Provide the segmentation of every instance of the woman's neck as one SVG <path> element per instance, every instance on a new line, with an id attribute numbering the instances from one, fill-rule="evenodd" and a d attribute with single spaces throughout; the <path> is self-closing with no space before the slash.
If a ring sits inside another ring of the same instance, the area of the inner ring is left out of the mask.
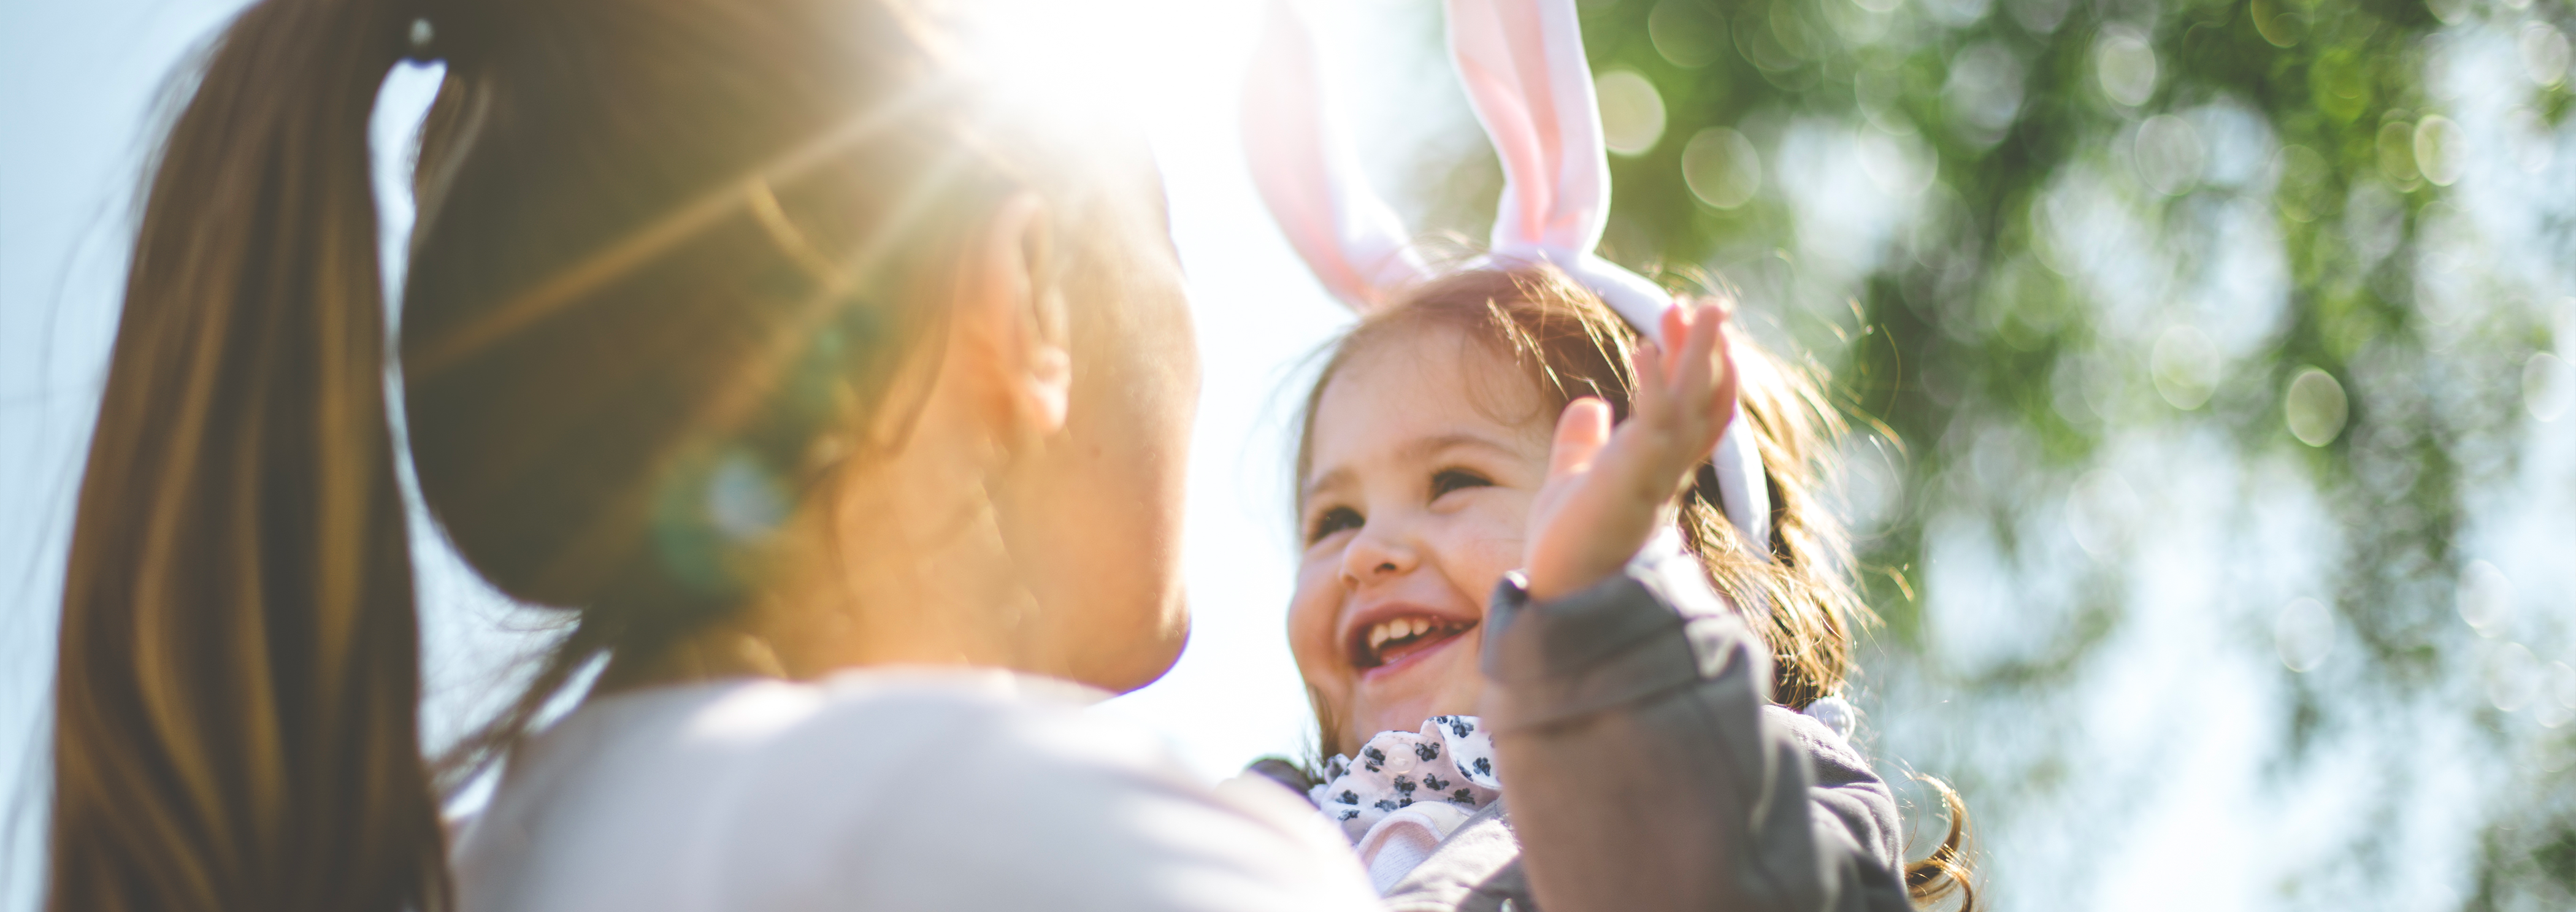
<path id="1" fill-rule="evenodd" d="M 939 497 L 918 487 L 881 496 L 858 495 L 841 498 L 837 509 L 791 522 L 776 584 L 730 617 L 681 638 L 650 656 L 614 656 L 597 685 L 601 693 L 664 684 L 749 676 L 810 680 L 847 668 L 900 665 L 995 667 L 1045 674 L 1062 674 L 1062 661 L 1041 643 L 1037 601 L 1020 581 L 989 502 L 972 486 L 973 497 Z"/>

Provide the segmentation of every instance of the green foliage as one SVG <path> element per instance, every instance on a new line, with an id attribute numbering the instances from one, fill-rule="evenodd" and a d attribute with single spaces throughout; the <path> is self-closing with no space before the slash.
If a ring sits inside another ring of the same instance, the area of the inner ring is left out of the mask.
<path id="1" fill-rule="evenodd" d="M 2157 567 L 2141 541 L 2173 531 L 2154 512 L 2196 495 L 2136 466 L 2141 452 L 2213 454 L 2216 475 L 2252 502 L 2276 493 L 2282 470 L 2326 529 L 2295 549 L 2319 568 L 2300 581 L 2258 565 L 2193 568 L 2223 578 L 2200 613 L 2249 653 L 2272 656 L 2281 588 L 2312 594 L 2330 609 L 2334 661 L 2304 675 L 2272 662 L 2268 775 L 2285 789 L 2354 752 L 2403 777 L 2417 726 L 2461 726 L 2489 773 L 2466 908 L 2554 908 L 2576 896 L 2576 803 L 2563 776 L 2571 746 L 2487 705 L 2484 674 L 2500 651 L 2452 610 L 2488 491 L 2513 492 L 2526 443 L 2524 359 L 2549 346 L 2572 252 L 2566 196 L 2519 201 L 2556 235 L 2509 240 L 2471 230 L 2457 191 L 2486 178 L 2458 143 L 2478 92 L 2520 92 L 2534 128 L 2554 136 L 2571 106 L 2567 79 L 2475 87 L 2448 100 L 2437 82 L 2478 38 L 2576 18 L 2555 0 L 2478 9 L 2450 0 L 1594 0 L 1583 7 L 1595 71 L 1632 70 L 1656 86 L 1665 112 L 1660 140 L 1613 163 L 1617 203 L 1607 253 L 1641 268 L 1708 269 L 1741 290 L 1758 319 L 1830 371 L 1902 486 L 1865 541 L 1863 576 L 1886 623 L 1871 661 L 1888 752 L 1960 782 L 1990 833 L 2084 832 L 2050 814 L 2138 812 L 2116 799 L 2062 794 L 2083 788 L 2079 686 L 2140 638 Z M 2281 898 L 2322 905 L 2403 885 L 2415 819 L 2405 794 L 2347 794 L 2359 827 L 2326 840 L 2344 848 L 2280 885 Z M 1958 603 L 1933 565 L 1958 535 L 1978 536 L 2028 642 L 1962 656 L 1927 606 Z M 2081 871 L 2045 877 L 2007 857 L 1995 869 L 2005 906 L 2082 903 Z M 2267 505 L 2212 506 L 2222 556 L 2263 549 Z M 2520 629 L 2544 662 L 2567 657 L 2565 624 Z M 2272 284 L 2241 281 L 2244 263 L 2278 265 Z M 2543 267 L 2513 268 L 2513 249 Z"/>

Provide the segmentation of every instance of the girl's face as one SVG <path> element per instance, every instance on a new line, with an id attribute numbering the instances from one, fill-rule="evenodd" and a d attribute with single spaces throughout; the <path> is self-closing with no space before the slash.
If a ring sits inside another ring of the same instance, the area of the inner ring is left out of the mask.
<path id="1" fill-rule="evenodd" d="M 1377 731 L 1417 729 L 1428 715 L 1476 713 L 1482 682 L 1477 660 L 1489 595 L 1505 573 L 1521 564 L 1527 510 L 1545 475 L 1553 415 L 1517 366 L 1459 330 L 1434 325 L 1383 337 L 1342 365 L 1317 402 L 1311 430 L 1309 475 L 1299 480 L 1303 558 L 1289 617 L 1290 641 L 1300 672 L 1343 742 L 1326 747 L 1345 754 Z"/>

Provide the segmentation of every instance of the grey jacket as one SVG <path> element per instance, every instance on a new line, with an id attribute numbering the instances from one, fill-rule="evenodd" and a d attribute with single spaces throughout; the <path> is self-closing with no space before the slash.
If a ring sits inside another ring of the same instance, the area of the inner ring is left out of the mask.
<path id="1" fill-rule="evenodd" d="M 1483 668 L 1489 679 L 1484 716 L 1492 732 L 1505 796 L 1467 821 L 1386 895 L 1392 910 L 1599 912 L 1655 910 L 1909 910 L 1902 878 L 1897 807 L 1888 787 L 1847 743 L 1820 722 L 1769 703 L 1768 653 L 1739 620 L 1690 575 L 1633 566 L 1628 573 L 1552 602 L 1534 603 L 1510 580 L 1497 591 L 1484 639 Z"/>

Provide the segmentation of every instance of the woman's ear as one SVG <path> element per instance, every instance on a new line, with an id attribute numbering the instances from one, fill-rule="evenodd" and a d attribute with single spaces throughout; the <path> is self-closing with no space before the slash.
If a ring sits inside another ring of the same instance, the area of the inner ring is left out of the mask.
<path id="1" fill-rule="evenodd" d="M 1066 422 L 1072 367 L 1064 299 L 1054 263 L 1053 240 L 1046 206 L 1035 194 L 1020 193 L 999 207 L 983 232 L 973 238 L 963 256 L 953 331 L 961 368 L 973 379 L 985 417 L 999 436 L 1008 441 L 1047 436 L 1061 429 Z"/>

